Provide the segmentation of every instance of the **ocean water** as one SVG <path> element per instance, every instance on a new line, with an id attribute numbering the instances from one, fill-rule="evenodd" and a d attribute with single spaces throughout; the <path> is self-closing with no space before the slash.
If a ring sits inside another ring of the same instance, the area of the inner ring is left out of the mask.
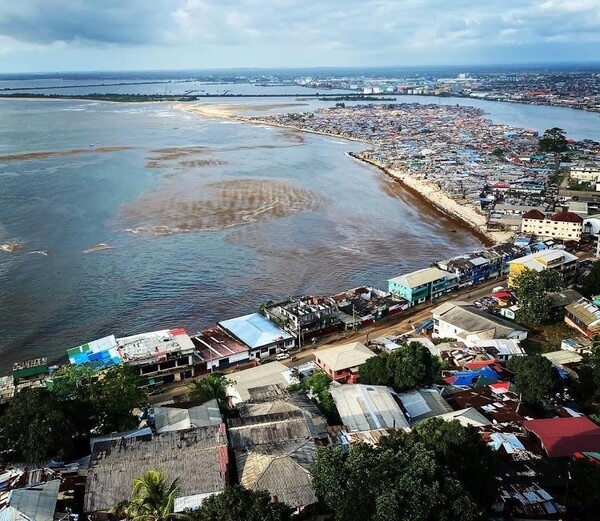
<path id="1" fill-rule="evenodd" d="M 56 360 L 69 348 L 111 333 L 122 335 L 180 326 L 193 333 L 220 320 L 255 311 L 261 302 L 305 293 L 329 294 L 367 283 L 384 289 L 388 278 L 481 246 L 477 238 L 412 197 L 382 173 L 345 155 L 362 147 L 357 143 L 260 126 L 204 119 L 162 104 L 123 104 L 70 101 L 0 100 L 0 244 L 19 243 L 19 250 L 0 253 L 0 373 L 7 373 L 13 362 L 43 355 Z"/>

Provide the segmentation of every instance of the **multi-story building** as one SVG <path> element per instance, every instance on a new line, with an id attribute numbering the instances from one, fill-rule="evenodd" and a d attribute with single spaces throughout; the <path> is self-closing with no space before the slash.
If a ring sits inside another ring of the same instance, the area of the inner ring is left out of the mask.
<path id="1" fill-rule="evenodd" d="M 447 272 L 435 267 L 430 267 L 397 277 L 388 280 L 389 292 L 399 296 L 409 302 L 411 306 L 415 304 L 422 303 L 429 299 L 437 298 L 450 291 L 457 288 L 459 279 L 456 274 Z"/>
<path id="2" fill-rule="evenodd" d="M 507 263 L 509 267 L 509 277 L 508 282 L 509 286 L 514 286 L 515 277 L 524 270 L 528 269 L 540 272 L 548 269 L 552 269 L 561 273 L 566 280 L 573 275 L 577 265 L 578 257 L 564 250 L 558 249 L 547 249 L 512 260 Z"/>
<path id="3" fill-rule="evenodd" d="M 185 330 L 181 329 L 160 330 L 117 339 L 117 352 L 123 363 L 135 367 L 138 371 L 141 386 L 150 386 L 193 377 L 195 373 L 194 366 L 197 360 L 195 354 L 195 346 Z"/>
<path id="4" fill-rule="evenodd" d="M 277 324 L 296 338 L 298 345 L 302 345 L 308 340 L 319 337 L 338 331 L 340 327 L 340 313 L 336 301 L 330 297 L 323 297 L 305 296 L 303 297 L 295 298 L 263 308 L 263 312 L 268 319 Z"/>
<path id="5" fill-rule="evenodd" d="M 570 171 L 570 178 L 577 180 L 581 182 L 586 182 L 595 184 L 600 176 L 600 163 L 583 162 L 571 166 Z"/>
<path id="6" fill-rule="evenodd" d="M 521 222 L 521 233 L 530 234 L 545 238 L 559 239 L 569 241 L 580 241 L 583 229 L 583 220 L 580 216 L 573 212 L 566 211 L 560 212 L 548 217 L 538 210 L 532 210 L 523 214 Z"/>

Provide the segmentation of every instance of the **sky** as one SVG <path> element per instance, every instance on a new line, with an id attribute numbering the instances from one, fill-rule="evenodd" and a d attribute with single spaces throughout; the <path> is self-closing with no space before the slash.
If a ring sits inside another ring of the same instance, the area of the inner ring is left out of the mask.
<path id="1" fill-rule="evenodd" d="M 600 61 L 600 0 L 201 0 L 5 0 L 0 3 L 0 73 L 109 70 L 200 69 L 254 67 L 388 66 L 539 63 Z"/>

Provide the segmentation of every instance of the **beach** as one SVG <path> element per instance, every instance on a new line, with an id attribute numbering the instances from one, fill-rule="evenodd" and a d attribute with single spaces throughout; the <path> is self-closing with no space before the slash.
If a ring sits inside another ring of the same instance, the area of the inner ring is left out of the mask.
<path id="1" fill-rule="evenodd" d="M 453 198 L 435 183 L 390 166 L 372 157 L 367 152 L 350 153 L 350 156 L 354 158 L 377 168 L 399 183 L 413 194 L 424 200 L 435 209 L 457 221 L 462 225 L 468 227 L 485 243 L 489 245 L 502 243 L 508 241 L 514 233 L 499 231 L 488 231 L 486 224 L 487 220 L 486 215 L 469 201 L 464 200 L 460 201 Z M 232 120 L 255 125 L 266 125 L 291 130 L 363 143 L 372 147 L 373 143 L 368 140 L 355 137 L 347 133 L 329 132 L 304 128 L 298 125 L 276 122 L 262 118 L 241 116 L 240 112 L 249 110 L 266 112 L 270 110 L 276 110 L 295 107 L 302 104 L 252 105 L 238 104 L 234 105 L 216 104 L 191 105 L 187 104 L 177 104 L 172 107 L 178 110 L 184 110 L 203 117 Z"/>

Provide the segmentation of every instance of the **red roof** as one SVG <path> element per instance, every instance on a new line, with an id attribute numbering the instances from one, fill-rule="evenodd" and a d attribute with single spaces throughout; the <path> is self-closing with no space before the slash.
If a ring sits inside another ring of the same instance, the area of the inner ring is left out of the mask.
<path id="1" fill-rule="evenodd" d="M 583 219 L 580 216 L 573 212 L 564 211 L 554 214 L 551 218 L 551 220 L 556 221 L 565 222 L 578 223 L 582 223 Z"/>
<path id="2" fill-rule="evenodd" d="M 580 417 L 557 418 L 523 421 L 523 427 L 537 436 L 549 457 L 566 457 L 571 456 L 577 452 L 586 451 L 600 451 L 600 428 L 594 423 L 586 417 Z"/>
<path id="3" fill-rule="evenodd" d="M 522 216 L 523 219 L 528 219 L 543 220 L 545 219 L 545 215 L 543 213 L 536 209 L 532 209 L 524 213 Z"/>
<path id="4" fill-rule="evenodd" d="M 480 369 L 486 366 L 490 366 L 495 364 L 496 360 L 480 360 L 478 361 L 474 361 L 464 364 L 467 368 L 471 370 L 475 370 Z"/>

